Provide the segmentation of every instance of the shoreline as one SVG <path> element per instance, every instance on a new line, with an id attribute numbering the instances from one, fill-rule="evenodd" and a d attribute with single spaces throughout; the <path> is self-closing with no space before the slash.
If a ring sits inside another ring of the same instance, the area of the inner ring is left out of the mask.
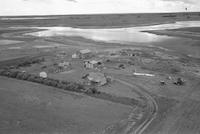
<path id="1" fill-rule="evenodd" d="M 170 30 L 166 29 L 167 30 L 151 30 L 143 31 L 141 32 L 149 33 L 157 35 L 162 35 L 176 37 L 190 38 L 191 39 L 200 40 L 200 34 L 198 34 L 191 32 L 184 31 L 172 30 L 174 31 Z"/>

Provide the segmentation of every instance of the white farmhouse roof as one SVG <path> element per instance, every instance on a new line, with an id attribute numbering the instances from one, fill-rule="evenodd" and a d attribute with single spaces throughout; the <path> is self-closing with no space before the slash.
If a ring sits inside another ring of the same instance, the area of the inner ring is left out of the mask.
<path id="1" fill-rule="evenodd" d="M 96 64 L 103 61 L 99 60 L 85 60 L 85 62 L 87 62 L 91 64 Z"/>
<path id="2" fill-rule="evenodd" d="M 83 54 L 91 53 L 91 50 L 87 49 L 83 49 L 85 50 L 80 50 L 80 53 Z"/>
<path id="3" fill-rule="evenodd" d="M 99 62 L 95 60 L 93 60 L 89 62 L 92 64 L 97 64 Z"/>
<path id="4" fill-rule="evenodd" d="M 62 67 L 67 66 L 69 66 L 70 63 L 68 62 L 61 62 L 63 63 L 59 63 L 58 66 Z"/>

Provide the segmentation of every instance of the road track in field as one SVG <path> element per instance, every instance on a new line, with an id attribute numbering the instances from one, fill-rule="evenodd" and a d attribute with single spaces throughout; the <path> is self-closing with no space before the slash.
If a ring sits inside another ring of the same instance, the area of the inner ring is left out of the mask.
<path id="1" fill-rule="evenodd" d="M 151 123 L 156 117 L 158 109 L 158 106 L 155 100 L 151 95 L 147 93 L 145 89 L 139 85 L 135 84 L 136 83 L 132 84 L 130 83 L 120 79 L 116 79 L 114 80 L 120 83 L 130 87 L 134 90 L 140 93 L 147 101 L 148 110 L 147 113 L 145 120 L 135 129 L 130 130 L 128 133 L 133 134 L 142 134 L 148 127 Z"/>

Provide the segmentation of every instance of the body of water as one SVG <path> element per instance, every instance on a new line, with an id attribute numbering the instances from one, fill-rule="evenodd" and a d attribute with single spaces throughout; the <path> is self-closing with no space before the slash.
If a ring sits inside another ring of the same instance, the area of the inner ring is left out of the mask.
<path id="1" fill-rule="evenodd" d="M 143 32 L 141 31 L 151 30 L 155 30 L 174 29 L 188 27 L 200 27 L 200 21 L 182 21 L 184 22 L 179 22 L 168 24 L 164 24 L 149 26 L 130 27 L 128 28 L 120 28 L 100 29 L 86 29 L 67 27 L 35 27 L 38 29 L 46 29 L 46 30 L 38 32 L 30 33 L 27 34 L 29 35 L 41 37 L 61 36 L 77 36 L 81 37 L 98 41 L 101 41 L 115 43 L 129 43 L 133 42 L 144 43 L 149 43 L 162 41 L 175 38 L 177 37 L 173 37 L 157 35 Z"/>

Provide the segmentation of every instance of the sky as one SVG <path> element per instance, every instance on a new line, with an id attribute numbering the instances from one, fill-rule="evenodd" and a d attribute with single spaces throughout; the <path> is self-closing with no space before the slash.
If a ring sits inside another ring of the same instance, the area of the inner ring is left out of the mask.
<path id="1" fill-rule="evenodd" d="M 1 16 L 12 15 L 48 15 L 71 14 L 85 14 L 108 13 L 140 13 L 161 12 L 184 12 L 187 7 L 188 11 L 200 11 L 200 0 L 0 0 L 0 14 Z"/>

